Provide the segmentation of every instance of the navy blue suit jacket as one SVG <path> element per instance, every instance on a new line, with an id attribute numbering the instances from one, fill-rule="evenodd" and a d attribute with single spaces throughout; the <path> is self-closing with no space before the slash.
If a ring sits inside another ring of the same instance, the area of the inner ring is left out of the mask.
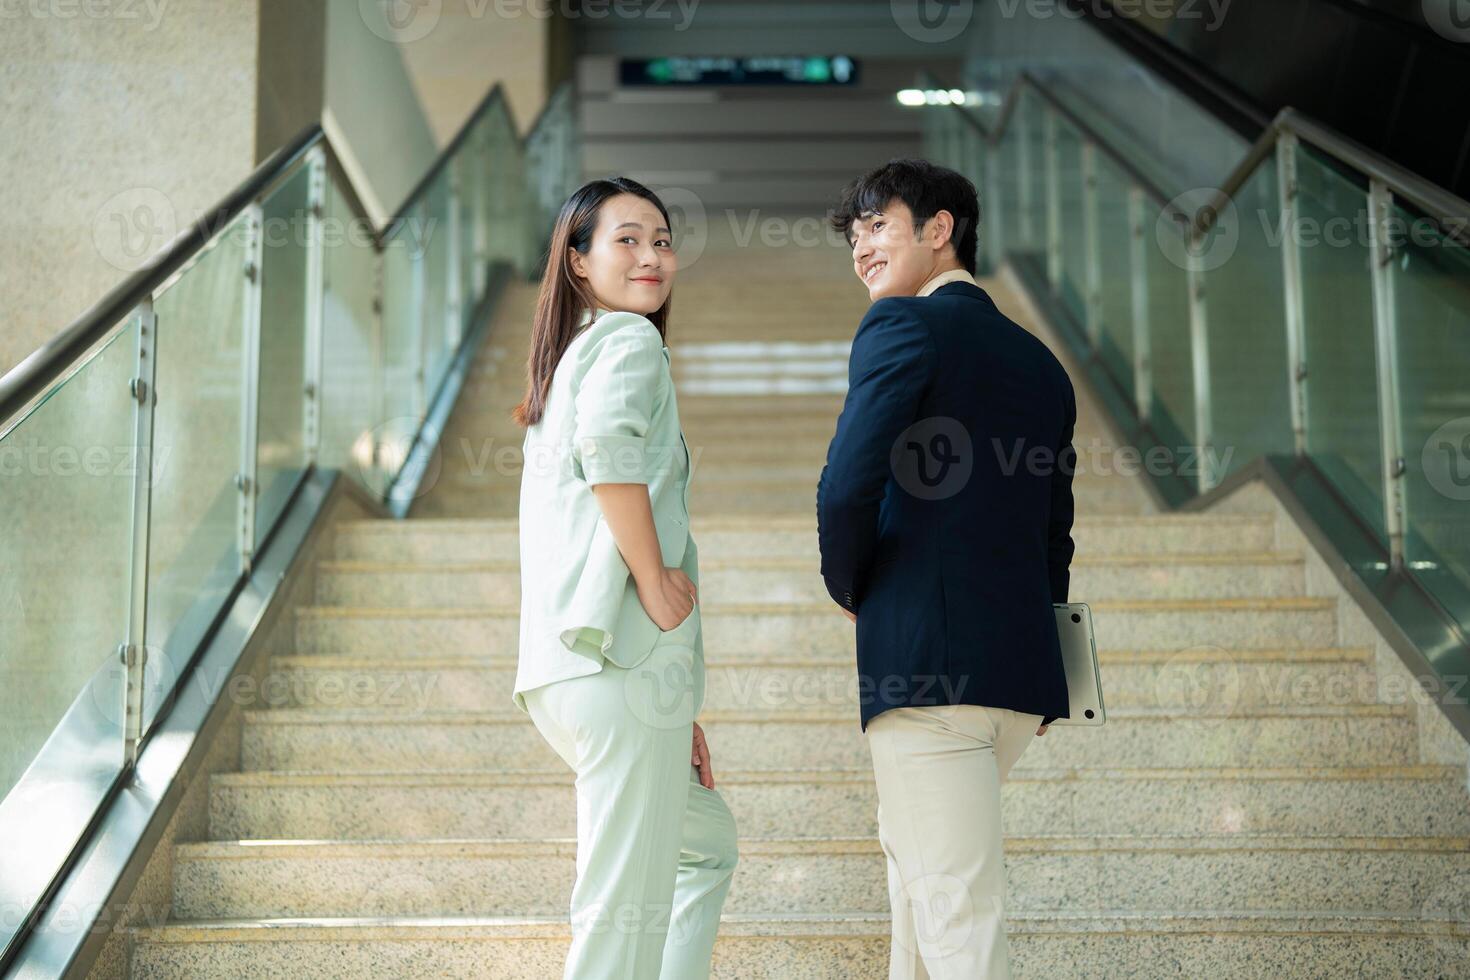
<path id="1" fill-rule="evenodd" d="M 855 613 L 862 728 L 889 707 L 973 703 L 1051 717 L 1068 716 L 1068 696 L 1052 603 L 1067 601 L 1072 542 L 1075 394 L 1065 369 L 1042 341 L 1000 313 L 982 288 L 954 281 L 923 297 L 886 297 L 873 303 L 851 342 L 848 391 L 818 484 L 817 515 L 822 574 L 832 599 Z"/>

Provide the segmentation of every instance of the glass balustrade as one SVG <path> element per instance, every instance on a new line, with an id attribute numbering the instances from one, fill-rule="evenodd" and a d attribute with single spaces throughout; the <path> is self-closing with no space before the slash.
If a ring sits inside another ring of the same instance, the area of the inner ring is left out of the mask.
<path id="1" fill-rule="evenodd" d="M 1304 465 L 1331 501 L 1331 519 L 1320 522 L 1370 588 L 1391 573 L 1409 576 L 1431 600 L 1414 608 L 1425 657 L 1447 682 L 1470 670 L 1470 397 L 1465 366 L 1470 363 L 1470 206 L 1296 115 L 1285 113 L 1256 147 L 1219 161 L 1219 187 L 1198 187 L 1199 157 L 1172 174 L 1166 152 L 1151 152 L 1103 114 L 1082 112 L 1075 97 L 1019 72 L 1004 112 L 953 105 L 925 107 L 926 152 L 970 177 L 982 196 L 982 246 L 995 266 L 1010 261 L 1030 289 L 1044 295 L 1062 336 L 1139 439 L 1181 454 L 1198 453 L 1202 466 L 1182 484 L 1176 471 L 1158 478 L 1162 499 L 1178 504 L 1264 457 Z M 1171 96 L 1159 131 L 1208 132 L 1207 114 Z M 1403 607 L 1395 596 L 1384 595 L 1384 606 Z"/>
<path id="2" fill-rule="evenodd" d="M 498 90 L 483 103 L 441 163 L 382 235 L 366 218 L 320 132 L 123 320 L 0 426 L 0 951 L 8 950 L 163 712 L 216 617 L 230 601 L 313 465 L 335 468 L 385 502 L 485 299 L 495 269 L 534 274 L 556 209 L 581 180 L 571 89 L 563 85 L 523 139 Z"/>

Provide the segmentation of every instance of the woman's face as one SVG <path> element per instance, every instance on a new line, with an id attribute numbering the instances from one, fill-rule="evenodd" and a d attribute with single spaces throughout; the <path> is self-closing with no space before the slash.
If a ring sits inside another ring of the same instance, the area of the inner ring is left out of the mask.
<path id="1" fill-rule="evenodd" d="M 601 206 L 589 249 L 586 254 L 570 249 L 570 263 L 575 274 L 586 280 L 600 307 L 610 310 L 651 314 L 664 305 L 670 294 L 677 265 L 670 231 L 658 207 L 638 195 L 623 193 L 608 199 Z"/>

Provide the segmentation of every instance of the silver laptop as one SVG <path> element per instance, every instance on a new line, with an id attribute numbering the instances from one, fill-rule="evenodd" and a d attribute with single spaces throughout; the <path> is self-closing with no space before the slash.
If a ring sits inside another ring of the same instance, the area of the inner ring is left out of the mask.
<path id="1" fill-rule="evenodd" d="M 1069 717 L 1056 719 L 1052 725 L 1097 726 L 1104 724 L 1106 718 L 1091 614 L 1087 603 L 1053 603 L 1063 659 L 1069 696 Z"/>

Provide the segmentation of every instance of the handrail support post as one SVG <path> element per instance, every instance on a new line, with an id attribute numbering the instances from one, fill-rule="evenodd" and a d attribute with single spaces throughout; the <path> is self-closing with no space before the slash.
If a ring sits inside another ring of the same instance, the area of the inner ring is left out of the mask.
<path id="1" fill-rule="evenodd" d="M 1130 288 L 1135 406 L 1139 420 L 1147 422 L 1151 416 L 1152 387 L 1150 311 L 1147 274 L 1146 213 L 1144 192 L 1136 186 L 1129 188 L 1128 204 Z"/>
<path id="2" fill-rule="evenodd" d="M 1305 317 L 1300 242 L 1298 231 L 1300 196 L 1297 162 L 1298 141 L 1291 132 L 1281 132 L 1276 142 L 1277 180 L 1280 220 L 1281 247 L 1289 400 L 1294 446 L 1296 456 L 1305 456 L 1308 450 L 1307 403 L 1307 367 L 1305 353 Z"/>
<path id="3" fill-rule="evenodd" d="M 123 766 L 129 770 L 135 766 L 143 733 L 144 691 L 146 685 L 149 552 L 151 537 L 151 503 L 153 480 L 153 456 L 158 346 L 158 322 L 151 295 L 139 305 L 133 315 L 137 331 L 137 369 L 130 385 L 134 411 L 132 506 L 129 576 L 129 599 L 124 640 L 118 650 L 123 669 Z"/>
<path id="4" fill-rule="evenodd" d="M 250 575 L 253 566 L 258 496 L 258 456 L 257 452 L 259 409 L 260 353 L 263 279 L 263 206 L 258 200 L 249 206 L 241 226 L 245 239 L 243 318 L 241 326 L 241 433 L 239 465 L 236 481 L 238 496 L 237 543 L 241 575 Z"/>
<path id="5" fill-rule="evenodd" d="M 1052 292 L 1056 294 L 1060 293 L 1062 272 L 1061 189 L 1058 155 L 1058 125 L 1055 112 L 1049 109 L 1044 113 L 1044 159 L 1046 190 L 1046 273 Z"/>
<path id="6" fill-rule="evenodd" d="M 1388 536 L 1391 568 L 1402 569 L 1405 558 L 1405 501 L 1404 482 L 1406 463 L 1402 453 L 1402 434 L 1400 428 L 1400 395 L 1398 383 L 1397 314 L 1393 263 L 1397 255 L 1389 235 L 1393 213 L 1393 196 L 1387 184 L 1374 178 L 1369 185 L 1368 203 L 1370 215 L 1371 281 L 1373 308 L 1377 394 L 1382 462 L 1384 520 Z"/>

